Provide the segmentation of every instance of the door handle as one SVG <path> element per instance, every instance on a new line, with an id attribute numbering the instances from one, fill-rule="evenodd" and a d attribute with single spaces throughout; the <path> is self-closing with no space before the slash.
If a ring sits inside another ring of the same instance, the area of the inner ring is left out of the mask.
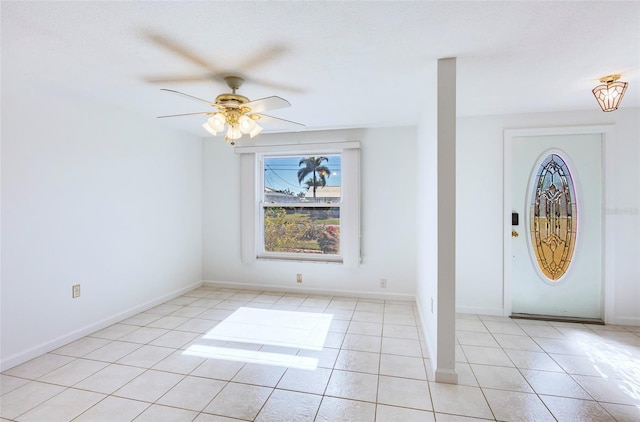
<path id="1" fill-rule="evenodd" d="M 511 234 L 514 238 L 519 236 L 518 232 L 514 230 L 512 230 L 512 234 Z"/>

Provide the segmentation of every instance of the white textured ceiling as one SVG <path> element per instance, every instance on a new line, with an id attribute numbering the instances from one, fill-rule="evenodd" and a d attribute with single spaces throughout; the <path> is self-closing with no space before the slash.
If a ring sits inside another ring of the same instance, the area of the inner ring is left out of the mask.
<path id="1" fill-rule="evenodd" d="M 16 60 L 35 81 L 50 84 L 63 95 L 85 97 L 132 110 L 142 118 L 154 119 L 158 115 L 203 111 L 201 103 L 160 91 L 164 87 L 213 100 L 217 94 L 228 91 L 221 77 L 227 74 L 239 74 L 248 80 L 238 92 L 252 99 L 278 94 L 292 102 L 292 108 L 274 111 L 271 115 L 305 123 L 308 129 L 410 125 L 416 124 L 429 96 L 436 94 L 427 90 L 438 58 L 457 57 L 457 104 L 459 116 L 598 109 L 591 91 L 602 75 L 621 72 L 630 86 L 621 107 L 640 107 L 640 2 L 535 1 L 531 2 L 366 2 L 239 2 L 1 2 L 2 21 L 2 56 Z M 154 123 L 203 135 L 201 116 L 158 120 Z M 164 79 L 206 77 L 210 80 L 187 82 L 157 82 Z M 3 73 L 2 84 L 12 83 Z"/>

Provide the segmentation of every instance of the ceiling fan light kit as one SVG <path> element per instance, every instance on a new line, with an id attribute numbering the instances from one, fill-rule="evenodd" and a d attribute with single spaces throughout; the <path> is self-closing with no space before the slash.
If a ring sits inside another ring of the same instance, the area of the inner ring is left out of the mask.
<path id="1" fill-rule="evenodd" d="M 601 108 L 605 112 L 610 112 L 618 109 L 623 96 L 626 91 L 628 83 L 619 81 L 621 74 L 613 74 L 615 75 L 610 75 L 600 78 L 601 85 L 596 86 L 592 91 Z"/>
<path id="2" fill-rule="evenodd" d="M 213 103 L 178 91 L 165 89 L 165 90 L 205 102 L 219 110 L 215 112 L 206 112 L 192 113 L 164 116 L 159 116 L 160 118 L 202 114 L 209 116 L 202 126 L 210 134 L 214 136 L 226 129 L 225 141 L 235 146 L 235 141 L 248 134 L 251 139 L 261 133 L 264 129 L 256 122 L 261 119 L 275 123 L 282 123 L 286 126 L 299 128 L 305 125 L 261 114 L 263 110 L 278 108 L 289 107 L 290 103 L 282 98 L 274 96 L 252 101 L 243 95 L 236 94 L 236 90 L 241 86 L 244 80 L 237 76 L 228 76 L 223 79 L 231 89 L 233 93 L 219 94 Z"/>
<path id="3" fill-rule="evenodd" d="M 227 129 L 225 137 L 225 141 L 231 141 L 231 145 L 235 145 L 235 140 L 240 139 L 242 135 L 247 134 L 252 138 L 262 132 L 263 128 L 257 124 L 255 120 L 259 119 L 259 115 L 243 114 L 243 110 L 230 110 L 226 112 L 218 112 L 209 117 L 202 127 L 215 137 L 219 132 L 224 131 L 226 125 Z M 246 107 L 244 113 L 251 112 Z"/>

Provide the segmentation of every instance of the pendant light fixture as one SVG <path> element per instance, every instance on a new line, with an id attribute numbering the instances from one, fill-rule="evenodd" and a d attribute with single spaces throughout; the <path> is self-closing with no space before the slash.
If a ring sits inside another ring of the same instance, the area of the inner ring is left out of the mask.
<path id="1" fill-rule="evenodd" d="M 606 112 L 617 110 L 623 97 L 629 83 L 618 81 L 622 75 L 618 74 L 610 75 L 600 78 L 601 85 L 596 86 L 592 91 L 595 97 L 603 111 Z"/>

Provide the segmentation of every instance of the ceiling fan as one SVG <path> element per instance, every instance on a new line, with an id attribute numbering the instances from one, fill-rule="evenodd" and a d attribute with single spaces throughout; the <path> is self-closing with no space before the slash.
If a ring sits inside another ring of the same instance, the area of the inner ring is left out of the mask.
<path id="1" fill-rule="evenodd" d="M 263 127 L 259 124 L 274 125 L 280 128 L 299 130 L 303 128 L 303 124 L 263 114 L 264 111 L 292 106 L 287 100 L 277 96 L 272 96 L 252 101 L 236 92 L 245 80 L 238 76 L 227 76 L 223 78 L 232 92 L 218 95 L 214 102 L 166 88 L 161 90 L 180 95 L 206 103 L 214 109 L 212 110 L 200 112 L 157 116 L 161 118 L 196 115 L 205 115 L 209 116 L 203 125 L 204 129 L 214 136 L 226 129 L 225 140 L 234 146 L 236 140 L 247 134 L 252 138 L 262 132 Z"/>
<path id="2" fill-rule="evenodd" d="M 147 82 L 159 84 L 176 83 L 190 83 L 218 81 L 223 76 L 232 74 L 229 69 L 218 65 L 188 46 L 164 34 L 144 29 L 142 36 L 155 45 L 186 61 L 200 70 L 194 73 L 161 75 L 144 77 Z M 264 46 L 244 60 L 235 63 L 234 68 L 242 69 L 246 72 L 252 71 L 269 62 L 274 60 L 287 53 L 288 49 L 285 45 L 277 44 Z M 244 76 L 245 80 L 252 84 L 287 92 L 302 93 L 305 91 L 299 87 L 267 80 Z"/>

